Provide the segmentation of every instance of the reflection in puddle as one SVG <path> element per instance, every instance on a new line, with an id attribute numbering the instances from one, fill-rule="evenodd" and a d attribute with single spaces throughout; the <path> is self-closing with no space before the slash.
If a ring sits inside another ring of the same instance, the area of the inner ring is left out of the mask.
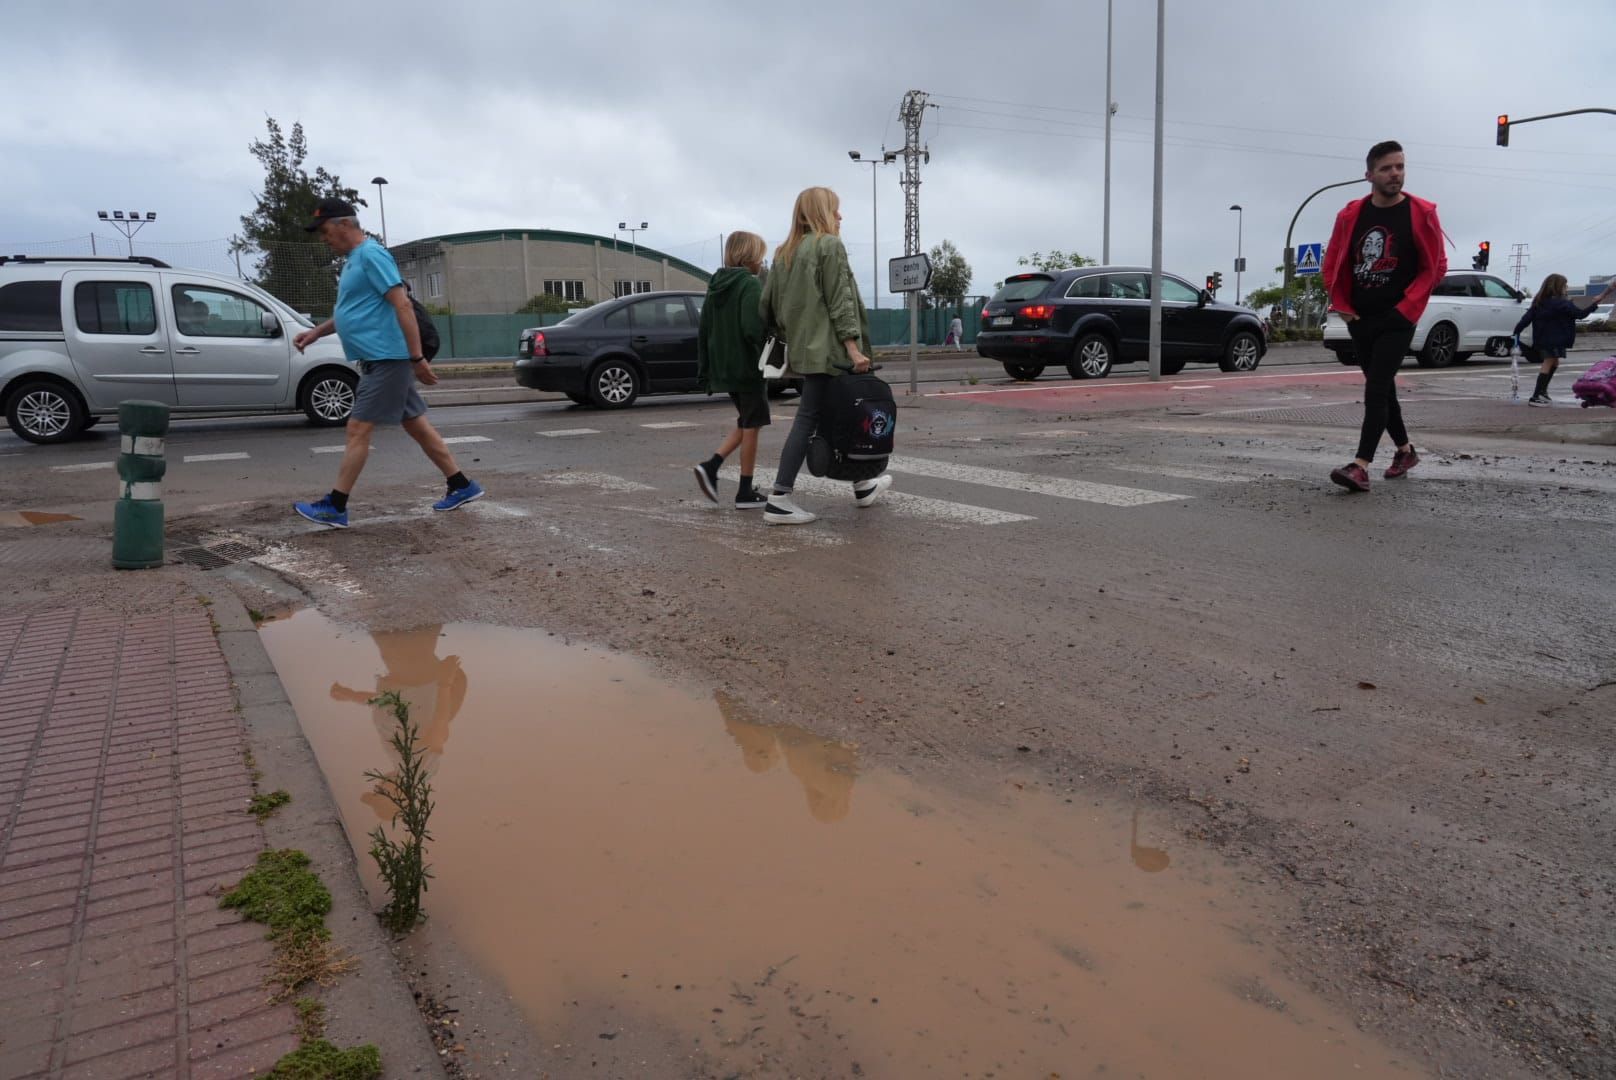
<path id="1" fill-rule="evenodd" d="M 15 527 L 51 524 L 82 520 L 78 517 L 73 515 L 35 511 L 0 511 L 0 527 Z"/>
<path id="2" fill-rule="evenodd" d="M 365 700 L 376 690 L 398 689 L 420 718 L 435 763 L 430 933 L 447 933 L 504 983 L 541 1032 L 566 1030 L 582 1001 L 686 1033 L 690 1052 L 734 1074 L 898 1077 L 1091 1075 L 1204 1077 L 1416 1075 L 1331 1007 L 1285 976 L 1262 938 L 1258 902 L 1197 853 L 1142 846 L 1126 813 L 1003 785 L 987 800 L 931 789 L 859 760 L 855 747 L 750 715 L 727 695 L 707 696 L 661 680 L 639 661 L 525 630 L 459 623 L 404 635 L 354 633 L 307 611 L 260 628 L 360 852 L 376 819 L 362 773 L 391 764 L 382 731 Z"/>

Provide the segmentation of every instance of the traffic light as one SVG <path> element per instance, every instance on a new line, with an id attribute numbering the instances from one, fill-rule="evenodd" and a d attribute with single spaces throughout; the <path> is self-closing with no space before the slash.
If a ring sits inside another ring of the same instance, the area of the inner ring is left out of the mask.
<path id="1" fill-rule="evenodd" d="M 1215 294 L 1221 287 L 1222 279 L 1222 275 L 1220 271 L 1215 271 L 1210 278 L 1210 290 Z"/>
<path id="2" fill-rule="evenodd" d="M 1216 287 L 1215 278 L 1213 274 L 1208 274 L 1205 280 L 1205 290 L 1210 293 L 1215 291 Z"/>
<path id="3" fill-rule="evenodd" d="M 1473 258 L 1473 269 L 1478 270 L 1483 270 L 1488 268 L 1490 257 L 1490 242 L 1483 241 L 1479 244 L 1477 253 Z"/>
<path id="4" fill-rule="evenodd" d="M 1497 117 L 1497 124 L 1496 141 L 1498 146 L 1503 147 L 1508 147 L 1509 143 L 1509 118 L 1507 114 L 1502 114 Z"/>

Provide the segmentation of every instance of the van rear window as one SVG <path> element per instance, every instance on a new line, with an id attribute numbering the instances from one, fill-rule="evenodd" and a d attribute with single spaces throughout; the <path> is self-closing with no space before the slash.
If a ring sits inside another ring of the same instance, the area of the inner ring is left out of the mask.
<path id="1" fill-rule="evenodd" d="M 61 332 L 63 328 L 61 314 L 60 281 L 19 281 L 0 286 L 0 331 L 33 332 Z"/>

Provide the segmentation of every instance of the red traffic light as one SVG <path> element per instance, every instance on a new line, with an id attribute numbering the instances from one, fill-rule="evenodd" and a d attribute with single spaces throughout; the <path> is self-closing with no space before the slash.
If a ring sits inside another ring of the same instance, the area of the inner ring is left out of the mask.
<path id="1" fill-rule="evenodd" d="M 1497 117 L 1497 128 L 1496 141 L 1498 146 L 1505 147 L 1509 146 L 1509 118 L 1507 114 L 1502 114 Z"/>

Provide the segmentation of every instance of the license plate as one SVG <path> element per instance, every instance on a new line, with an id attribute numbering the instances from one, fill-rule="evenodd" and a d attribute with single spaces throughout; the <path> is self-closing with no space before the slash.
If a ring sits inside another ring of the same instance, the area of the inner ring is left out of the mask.
<path id="1" fill-rule="evenodd" d="M 1013 323 L 1013 316 L 1001 316 L 991 319 L 991 325 L 996 326 L 1011 326 Z"/>

